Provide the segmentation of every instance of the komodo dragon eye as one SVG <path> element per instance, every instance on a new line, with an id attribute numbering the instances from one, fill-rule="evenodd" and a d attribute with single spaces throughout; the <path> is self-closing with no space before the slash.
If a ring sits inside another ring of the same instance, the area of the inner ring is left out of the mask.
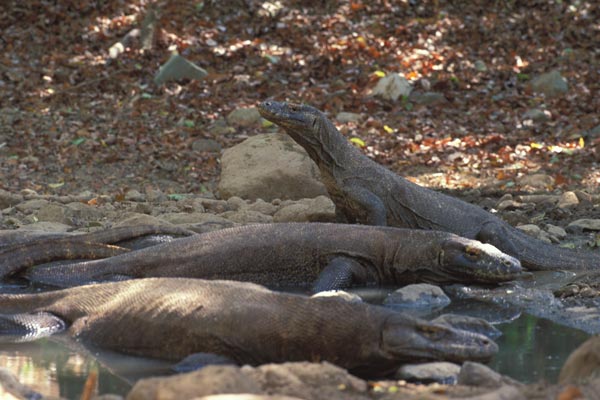
<path id="1" fill-rule="evenodd" d="M 470 246 L 466 246 L 465 249 L 465 253 L 471 258 L 476 259 L 480 257 L 481 251 L 478 249 Z"/>
<path id="2" fill-rule="evenodd" d="M 419 326 L 418 329 L 422 334 L 424 336 L 430 339 L 434 339 L 438 338 L 438 339 L 444 335 L 444 330 L 436 327 L 430 326 Z"/>

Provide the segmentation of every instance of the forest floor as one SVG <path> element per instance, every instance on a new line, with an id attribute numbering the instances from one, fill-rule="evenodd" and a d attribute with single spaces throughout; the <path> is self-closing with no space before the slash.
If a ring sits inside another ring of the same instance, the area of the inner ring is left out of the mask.
<path id="1" fill-rule="evenodd" d="M 153 6 L 158 19 L 149 51 L 135 37 L 118 57 L 110 58 L 109 49 L 140 24 L 149 12 L 148 1 L 63 1 L 51 4 L 41 0 L 23 2 L 11 1 L 0 12 L 0 188 L 13 192 L 30 189 L 42 194 L 74 194 L 85 190 L 118 196 L 129 189 L 157 188 L 169 194 L 214 190 L 219 176 L 219 153 L 203 152 L 192 144 L 199 139 L 213 139 L 226 148 L 266 129 L 261 126 L 214 129 L 234 109 L 253 106 L 267 98 L 305 102 L 326 111 L 332 118 L 341 111 L 361 114 L 359 122 L 338 124 L 344 135 L 364 141 L 364 152 L 396 172 L 424 185 L 452 190 L 475 188 L 497 192 L 531 191 L 519 179 L 537 172 L 545 177 L 543 186 L 534 189 L 547 192 L 580 189 L 596 193 L 600 184 L 600 50 L 600 6 L 595 2 L 547 2 L 485 1 L 464 2 L 430 1 L 403 2 L 319 1 L 163 1 Z M 186 81 L 156 86 L 152 78 L 174 49 L 210 73 L 202 81 Z M 442 94 L 433 104 L 419 104 L 410 99 L 384 100 L 370 93 L 383 74 L 399 73 L 412 83 L 415 92 Z M 531 79 L 555 69 L 568 81 L 568 92 L 550 99 L 531 90 Z M 526 115 L 529 110 L 540 110 L 544 115 L 534 122 Z"/>

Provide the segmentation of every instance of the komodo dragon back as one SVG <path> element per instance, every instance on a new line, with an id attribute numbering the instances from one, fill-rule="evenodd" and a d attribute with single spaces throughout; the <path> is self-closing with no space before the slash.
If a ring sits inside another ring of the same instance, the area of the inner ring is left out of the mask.
<path id="1" fill-rule="evenodd" d="M 497 345 L 484 336 L 417 319 L 382 307 L 330 298 L 316 298 L 273 292 L 254 284 L 230 281 L 206 281 L 191 279 L 152 278 L 121 282 L 90 285 L 46 293 L 22 295 L 0 295 L 0 307 L 4 314 L 35 313 L 50 313 L 65 321 L 70 334 L 87 343 L 130 354 L 173 360 L 179 360 L 193 353 L 218 354 L 239 363 L 260 364 L 269 362 L 326 360 L 366 375 L 387 374 L 402 363 L 420 360 L 442 359 L 456 361 L 489 359 L 497 350 Z"/>

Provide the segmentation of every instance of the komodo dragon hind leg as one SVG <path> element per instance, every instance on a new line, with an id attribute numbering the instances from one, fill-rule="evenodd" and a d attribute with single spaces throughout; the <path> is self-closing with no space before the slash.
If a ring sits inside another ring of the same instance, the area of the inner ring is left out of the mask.
<path id="1" fill-rule="evenodd" d="M 32 341 L 46 337 L 62 331 L 66 329 L 66 325 L 64 321 L 58 317 L 50 313 L 44 312 L 36 313 L 0 314 L 0 343 L 6 343 L 27 342 Z"/>
<path id="2" fill-rule="evenodd" d="M 184 373 L 198 370 L 210 365 L 239 365 L 234 360 L 222 355 L 211 353 L 193 353 L 171 367 L 172 370 L 177 373 Z"/>
<path id="3" fill-rule="evenodd" d="M 339 256 L 332 259 L 328 264 L 321 272 L 317 280 L 312 288 L 312 292 L 314 293 L 331 290 L 336 290 L 348 288 L 354 283 L 363 283 L 367 281 L 367 275 L 366 268 L 357 261 L 347 257 Z"/>

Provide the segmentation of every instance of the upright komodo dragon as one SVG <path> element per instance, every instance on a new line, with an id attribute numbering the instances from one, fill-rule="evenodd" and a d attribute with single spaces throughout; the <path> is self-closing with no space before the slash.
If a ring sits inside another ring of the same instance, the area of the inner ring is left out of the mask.
<path id="1" fill-rule="evenodd" d="M 31 281 L 62 287 L 77 285 L 94 281 L 149 277 L 189 277 L 207 279 L 225 279 L 249 281 L 271 287 L 309 287 L 314 284 L 313 291 L 344 288 L 357 283 L 396 284 L 424 281 L 440 283 L 457 282 L 478 282 L 495 283 L 515 279 L 522 273 L 520 263 L 492 246 L 444 232 L 329 223 L 280 223 L 250 225 L 195 235 L 104 259 L 78 262 L 64 265 L 41 265 L 26 271 L 24 275 Z M 0 259 L 0 264 L 13 271 L 20 269 L 19 261 L 8 254 Z M 68 251 L 68 243 L 63 241 L 61 245 Z M 73 242 L 72 246 L 79 246 L 81 242 Z"/>
<path id="2" fill-rule="evenodd" d="M 492 244 L 502 251 L 519 259 L 524 267 L 533 270 L 572 269 L 600 269 L 600 255 L 589 252 L 580 252 L 550 245 L 529 236 L 479 207 L 420 186 L 406 180 L 368 158 L 347 141 L 323 113 L 311 106 L 272 101 L 265 101 L 257 107 L 263 117 L 283 128 L 290 137 L 304 148 L 320 169 L 322 180 L 336 206 L 336 212 L 341 220 L 372 225 L 384 225 L 408 228 L 446 231 L 465 237 Z"/>
<path id="3" fill-rule="evenodd" d="M 363 376 L 387 375 L 403 363 L 432 360 L 464 361 L 468 360 L 487 361 L 497 352 L 497 345 L 485 336 L 414 318 L 386 308 L 362 303 L 353 303 L 337 298 L 316 298 L 273 292 L 261 286 L 244 282 L 220 281 L 174 278 L 150 278 L 92 285 L 36 294 L 0 294 L 0 334 L 28 336 L 29 340 L 45 336 L 45 330 L 57 331 L 56 326 L 68 327 L 70 335 L 86 343 L 129 354 L 172 360 L 179 360 L 193 353 L 203 353 L 195 357 L 195 361 L 212 360 L 216 354 L 239 364 L 256 364 L 290 361 L 329 361 Z"/>

